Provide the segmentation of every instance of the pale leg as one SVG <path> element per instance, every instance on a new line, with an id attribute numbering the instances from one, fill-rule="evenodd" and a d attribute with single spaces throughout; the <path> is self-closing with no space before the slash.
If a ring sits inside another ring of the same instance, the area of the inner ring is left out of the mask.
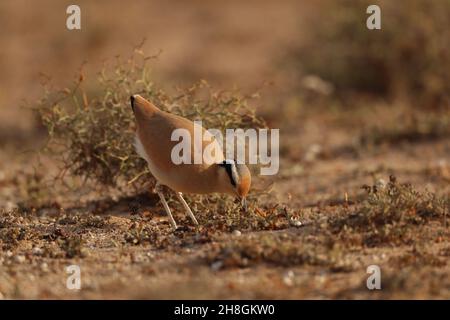
<path id="1" fill-rule="evenodd" d="M 194 223 L 194 224 L 198 225 L 198 224 L 197 220 L 186 202 L 182 196 L 182 193 L 180 192 L 175 192 L 180 202 L 181 202 L 185 209 L 188 214 Z"/>
<path id="2" fill-rule="evenodd" d="M 174 229 L 177 229 L 177 226 L 175 221 L 173 217 L 170 209 L 167 203 L 161 190 L 160 185 L 161 184 L 157 183 L 154 190 L 159 196 L 165 210 L 169 218 L 169 220 L 171 224 Z"/>

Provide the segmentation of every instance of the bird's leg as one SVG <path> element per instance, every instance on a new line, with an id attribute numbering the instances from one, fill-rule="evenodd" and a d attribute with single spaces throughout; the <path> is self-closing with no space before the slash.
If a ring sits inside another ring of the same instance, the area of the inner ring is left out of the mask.
<path id="1" fill-rule="evenodd" d="M 177 229 L 177 225 L 173 217 L 170 209 L 165 199 L 161 189 L 161 185 L 157 182 L 155 186 L 154 190 L 159 196 L 165 210 L 169 218 L 170 223 L 174 229 Z"/>
<path id="2" fill-rule="evenodd" d="M 188 205 L 182 196 L 182 193 L 180 192 L 175 192 L 180 202 L 181 202 L 185 209 L 188 214 L 194 223 L 194 224 L 198 225 L 198 222 Z"/>

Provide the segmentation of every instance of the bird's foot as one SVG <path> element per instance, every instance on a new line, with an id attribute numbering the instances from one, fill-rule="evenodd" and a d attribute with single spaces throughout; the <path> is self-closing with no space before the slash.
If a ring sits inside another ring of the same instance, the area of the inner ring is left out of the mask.
<path id="1" fill-rule="evenodd" d="M 164 190 L 163 185 L 162 185 L 158 183 L 156 183 L 155 186 L 154 186 L 152 191 L 155 193 L 162 193 Z"/>

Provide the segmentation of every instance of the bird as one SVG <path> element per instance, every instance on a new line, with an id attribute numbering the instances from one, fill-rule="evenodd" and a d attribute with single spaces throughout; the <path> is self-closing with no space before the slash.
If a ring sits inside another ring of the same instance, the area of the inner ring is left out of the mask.
<path id="1" fill-rule="evenodd" d="M 197 219 L 183 197 L 183 193 L 200 194 L 221 193 L 238 197 L 246 211 L 247 205 L 246 198 L 249 192 L 251 184 L 251 173 L 245 164 L 238 163 L 233 159 L 225 159 L 222 148 L 212 134 L 200 125 L 180 116 L 161 110 L 151 102 L 140 95 L 136 94 L 130 97 L 131 107 L 135 118 L 136 128 L 134 145 L 137 154 L 146 161 L 150 172 L 156 180 L 154 191 L 158 195 L 173 228 L 178 228 L 162 191 L 164 185 L 172 190 L 195 225 L 199 225 Z M 207 146 L 214 147 L 214 153 L 210 153 L 210 158 L 198 164 L 196 162 L 175 164 L 171 157 L 173 147 L 179 142 L 171 140 L 172 133 L 177 129 L 185 129 L 193 137 L 195 129 L 203 133 L 200 146 L 196 140 L 191 138 L 191 157 L 193 158 L 196 152 L 201 152 L 203 158 L 203 152 Z"/>

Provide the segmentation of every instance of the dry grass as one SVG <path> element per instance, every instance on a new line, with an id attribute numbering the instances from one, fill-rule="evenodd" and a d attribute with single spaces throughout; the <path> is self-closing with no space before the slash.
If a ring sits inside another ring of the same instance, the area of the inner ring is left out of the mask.
<path id="1" fill-rule="evenodd" d="M 134 150 L 133 143 L 135 129 L 134 118 L 129 105 L 129 95 L 138 93 L 149 99 L 162 109 L 185 117 L 192 120 L 201 120 L 206 128 L 217 128 L 225 134 L 225 128 L 251 128 L 266 127 L 264 120 L 255 114 L 255 108 L 249 104 L 259 95 L 243 95 L 237 90 L 213 90 L 206 81 L 201 81 L 185 88 L 177 88 L 171 93 L 164 91 L 152 80 L 151 63 L 157 60 L 156 56 L 146 56 L 138 46 L 129 59 L 118 58 L 114 64 L 104 67 L 96 82 L 90 82 L 80 73 L 72 87 L 60 90 L 51 87 L 50 83 L 46 84 L 46 94 L 39 102 L 36 108 L 49 135 L 49 140 L 45 148 L 46 153 L 60 163 L 60 171 L 52 183 L 69 185 L 74 182 L 65 178 L 79 177 L 83 179 L 84 186 L 105 187 L 113 187 L 123 194 L 130 194 L 130 187 L 134 187 L 134 194 L 141 192 L 154 182 L 144 160 L 139 157 Z M 187 195 L 187 200 L 195 211 L 239 213 L 238 205 L 230 201 L 230 197 L 215 195 L 204 197 Z M 43 182 L 37 189 L 41 191 L 46 189 Z M 42 199 L 27 204 L 45 203 Z M 254 192 L 253 197 L 257 197 L 262 192 Z M 141 239 L 139 235 L 132 239 Z M 29 195 L 28 200 L 35 199 Z M 173 206 L 176 202 L 169 200 Z M 174 196 L 168 191 L 169 197 Z"/>
<path id="2" fill-rule="evenodd" d="M 362 130 L 358 138 L 357 144 L 359 148 L 367 149 L 383 145 L 394 145 L 405 142 L 413 143 L 448 138 L 450 135 L 450 105 L 439 112 L 433 112 L 413 111 L 405 112 L 397 117 L 389 119 L 386 121 L 378 123 Z"/>
<path id="3" fill-rule="evenodd" d="M 363 186 L 368 194 L 361 204 L 356 206 L 353 212 L 344 216 L 330 219 L 329 226 L 332 233 L 336 234 L 345 242 L 369 247 L 382 246 L 392 246 L 404 244 L 413 244 L 422 241 L 417 238 L 417 230 L 433 221 L 445 227 L 450 202 L 448 196 L 439 197 L 429 192 L 419 192 L 409 184 L 401 184 L 397 182 L 395 177 L 391 176 L 389 182 L 379 181 L 377 185 L 369 186 Z"/>
<path id="4" fill-rule="evenodd" d="M 264 121 L 255 115 L 255 109 L 248 104 L 250 100 L 256 98 L 257 94 L 246 96 L 235 90 L 228 91 L 224 90 L 217 91 L 211 88 L 206 81 L 200 81 L 184 89 L 178 88 L 172 93 L 166 92 L 152 80 L 150 64 L 158 57 L 144 55 L 140 48 L 136 48 L 133 55 L 128 59 L 118 57 L 115 63 L 104 67 L 96 81 L 90 83 L 81 72 L 72 86 L 61 90 L 54 88 L 47 82 L 45 95 L 37 104 L 36 108 L 49 135 L 50 140 L 46 147 L 48 152 L 59 159 L 62 165 L 58 178 L 62 178 L 67 173 L 74 176 L 78 176 L 89 182 L 120 188 L 149 175 L 145 161 L 136 154 L 133 147 L 134 127 L 134 118 L 129 105 L 129 96 L 138 93 L 149 99 L 162 109 L 195 120 L 202 120 L 205 128 L 216 128 L 223 131 L 227 128 L 265 127 Z"/>
<path id="5" fill-rule="evenodd" d="M 257 265 L 266 264 L 282 267 L 305 266 L 312 266 L 324 268 L 334 272 L 344 272 L 352 270 L 352 264 L 350 260 L 345 257 L 345 252 L 331 243 L 321 243 L 320 240 L 314 243 L 301 236 L 288 234 L 265 234 L 251 239 L 247 238 L 235 240 L 222 244 L 212 252 L 208 253 L 206 261 L 215 269 L 242 268 L 253 267 Z"/>

